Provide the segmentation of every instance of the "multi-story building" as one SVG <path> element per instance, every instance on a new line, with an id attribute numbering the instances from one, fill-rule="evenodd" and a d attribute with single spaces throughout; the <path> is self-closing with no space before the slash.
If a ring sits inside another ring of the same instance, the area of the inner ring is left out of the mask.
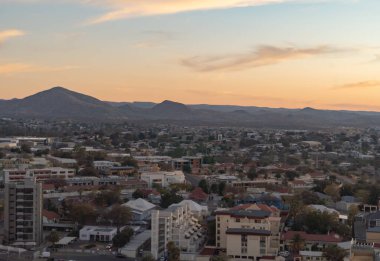
<path id="1" fill-rule="evenodd" d="M 29 178 L 19 181 L 5 183 L 4 198 L 4 240 L 6 244 L 28 248 L 38 245 L 42 242 L 42 184 L 36 182 L 35 178 Z"/>
<path id="2" fill-rule="evenodd" d="M 61 179 L 67 179 L 75 176 L 75 170 L 73 169 L 68 169 L 56 167 L 56 168 L 34 169 L 5 169 L 4 172 L 4 182 L 10 182 L 20 180 L 22 180 L 28 177 L 35 177 L 37 181 L 38 180 Z"/>
<path id="3" fill-rule="evenodd" d="M 276 208 L 261 204 L 247 204 L 238 206 L 234 208 L 221 210 L 216 211 L 216 246 L 221 249 L 225 250 L 228 257 L 232 260 L 257 260 L 262 257 L 272 256 L 276 256 L 280 245 L 280 232 L 281 222 L 280 211 Z"/>
<path id="4" fill-rule="evenodd" d="M 168 172 L 160 171 L 158 172 L 145 172 L 141 174 L 141 180 L 147 182 L 149 187 L 151 187 L 155 184 L 160 186 L 162 187 L 166 187 L 172 184 L 184 183 L 185 181 L 185 177 L 183 172 L 181 171 L 176 171 Z"/>
<path id="5" fill-rule="evenodd" d="M 205 232 L 187 205 L 182 206 L 176 205 L 177 206 L 172 206 L 165 210 L 153 210 L 151 216 L 152 231 L 151 238 L 151 253 L 156 259 L 163 256 L 167 255 L 167 244 L 172 241 L 181 251 L 181 260 L 195 260 L 199 250 L 202 247 L 205 240 Z"/>

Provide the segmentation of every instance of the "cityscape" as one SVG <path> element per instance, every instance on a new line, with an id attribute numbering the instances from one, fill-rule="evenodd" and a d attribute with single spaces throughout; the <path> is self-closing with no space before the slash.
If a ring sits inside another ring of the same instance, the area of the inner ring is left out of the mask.
<path id="1" fill-rule="evenodd" d="M 166 261 L 380 261 L 380 109 L 379 48 L 380 2 L 373 0 L 119 0 L 0 0 L 0 261 L 107 261 L 111 260 Z"/>

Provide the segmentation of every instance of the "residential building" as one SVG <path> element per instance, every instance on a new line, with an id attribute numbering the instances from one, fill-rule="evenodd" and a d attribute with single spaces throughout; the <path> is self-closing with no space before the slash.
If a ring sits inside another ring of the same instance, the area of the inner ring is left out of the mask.
<path id="1" fill-rule="evenodd" d="M 35 178 L 25 178 L 27 179 L 10 182 L 5 183 L 4 196 L 4 240 L 6 244 L 28 248 L 31 248 L 39 245 L 42 241 L 42 184 L 36 182 Z"/>
<path id="2" fill-rule="evenodd" d="M 152 187 L 154 184 L 162 187 L 166 187 L 172 184 L 184 183 L 185 181 L 185 177 L 183 172 L 181 171 L 174 171 L 170 172 L 161 171 L 157 172 L 143 172 L 140 177 L 143 181 L 147 182 L 149 187 Z"/>
<path id="3" fill-rule="evenodd" d="M 221 210 L 216 210 L 216 245 L 218 248 L 226 250 L 226 253 L 231 260 L 257 260 L 262 257 L 267 256 L 276 256 L 280 244 L 280 230 L 281 222 L 280 211 L 276 208 L 261 204 L 247 204 L 245 205 L 241 205 L 234 208 Z"/>
<path id="4" fill-rule="evenodd" d="M 136 199 L 128 201 L 128 202 L 122 205 L 130 208 L 133 215 L 133 220 L 136 221 L 148 220 L 151 217 L 151 213 L 157 206 L 141 198 Z"/>
<path id="5" fill-rule="evenodd" d="M 195 260 L 196 256 L 203 245 L 205 238 L 205 232 L 199 223 L 198 220 L 190 210 L 187 204 L 183 206 L 172 206 L 165 210 L 153 210 L 151 224 L 152 224 L 151 245 L 151 252 L 154 258 L 158 258 L 166 255 L 167 251 L 166 247 L 168 243 L 172 241 L 181 251 L 181 260 Z"/>
<path id="6" fill-rule="evenodd" d="M 4 182 L 14 181 L 26 179 L 24 178 L 28 177 L 35 177 L 37 181 L 38 180 L 61 179 L 67 179 L 75 176 L 75 170 L 73 169 L 68 169 L 57 167 L 56 168 L 34 169 L 5 169 L 4 172 Z"/>

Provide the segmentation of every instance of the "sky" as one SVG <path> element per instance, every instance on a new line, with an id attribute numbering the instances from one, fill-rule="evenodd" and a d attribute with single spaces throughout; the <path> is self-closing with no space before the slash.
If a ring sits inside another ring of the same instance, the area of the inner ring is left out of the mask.
<path id="1" fill-rule="evenodd" d="M 0 99 L 21 98 L 55 86 L 61 86 L 108 101 L 154 101 L 172 100 L 188 104 L 198 104 L 202 103 L 295 108 L 311 107 L 315 108 L 380 111 L 380 0 L 0 0 Z"/>

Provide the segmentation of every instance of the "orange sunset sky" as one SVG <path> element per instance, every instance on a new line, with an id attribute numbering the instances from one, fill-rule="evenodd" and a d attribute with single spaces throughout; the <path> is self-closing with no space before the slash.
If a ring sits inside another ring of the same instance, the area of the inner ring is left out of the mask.
<path id="1" fill-rule="evenodd" d="M 0 0 L 0 99 L 20 98 L 58 85 L 105 100 L 114 101 L 147 101 L 160 102 L 167 99 L 189 104 L 227 104 L 295 108 L 310 107 L 330 109 L 371 110 L 380 111 L 380 1 L 375 0 L 192 0 L 17 0 Z"/>

